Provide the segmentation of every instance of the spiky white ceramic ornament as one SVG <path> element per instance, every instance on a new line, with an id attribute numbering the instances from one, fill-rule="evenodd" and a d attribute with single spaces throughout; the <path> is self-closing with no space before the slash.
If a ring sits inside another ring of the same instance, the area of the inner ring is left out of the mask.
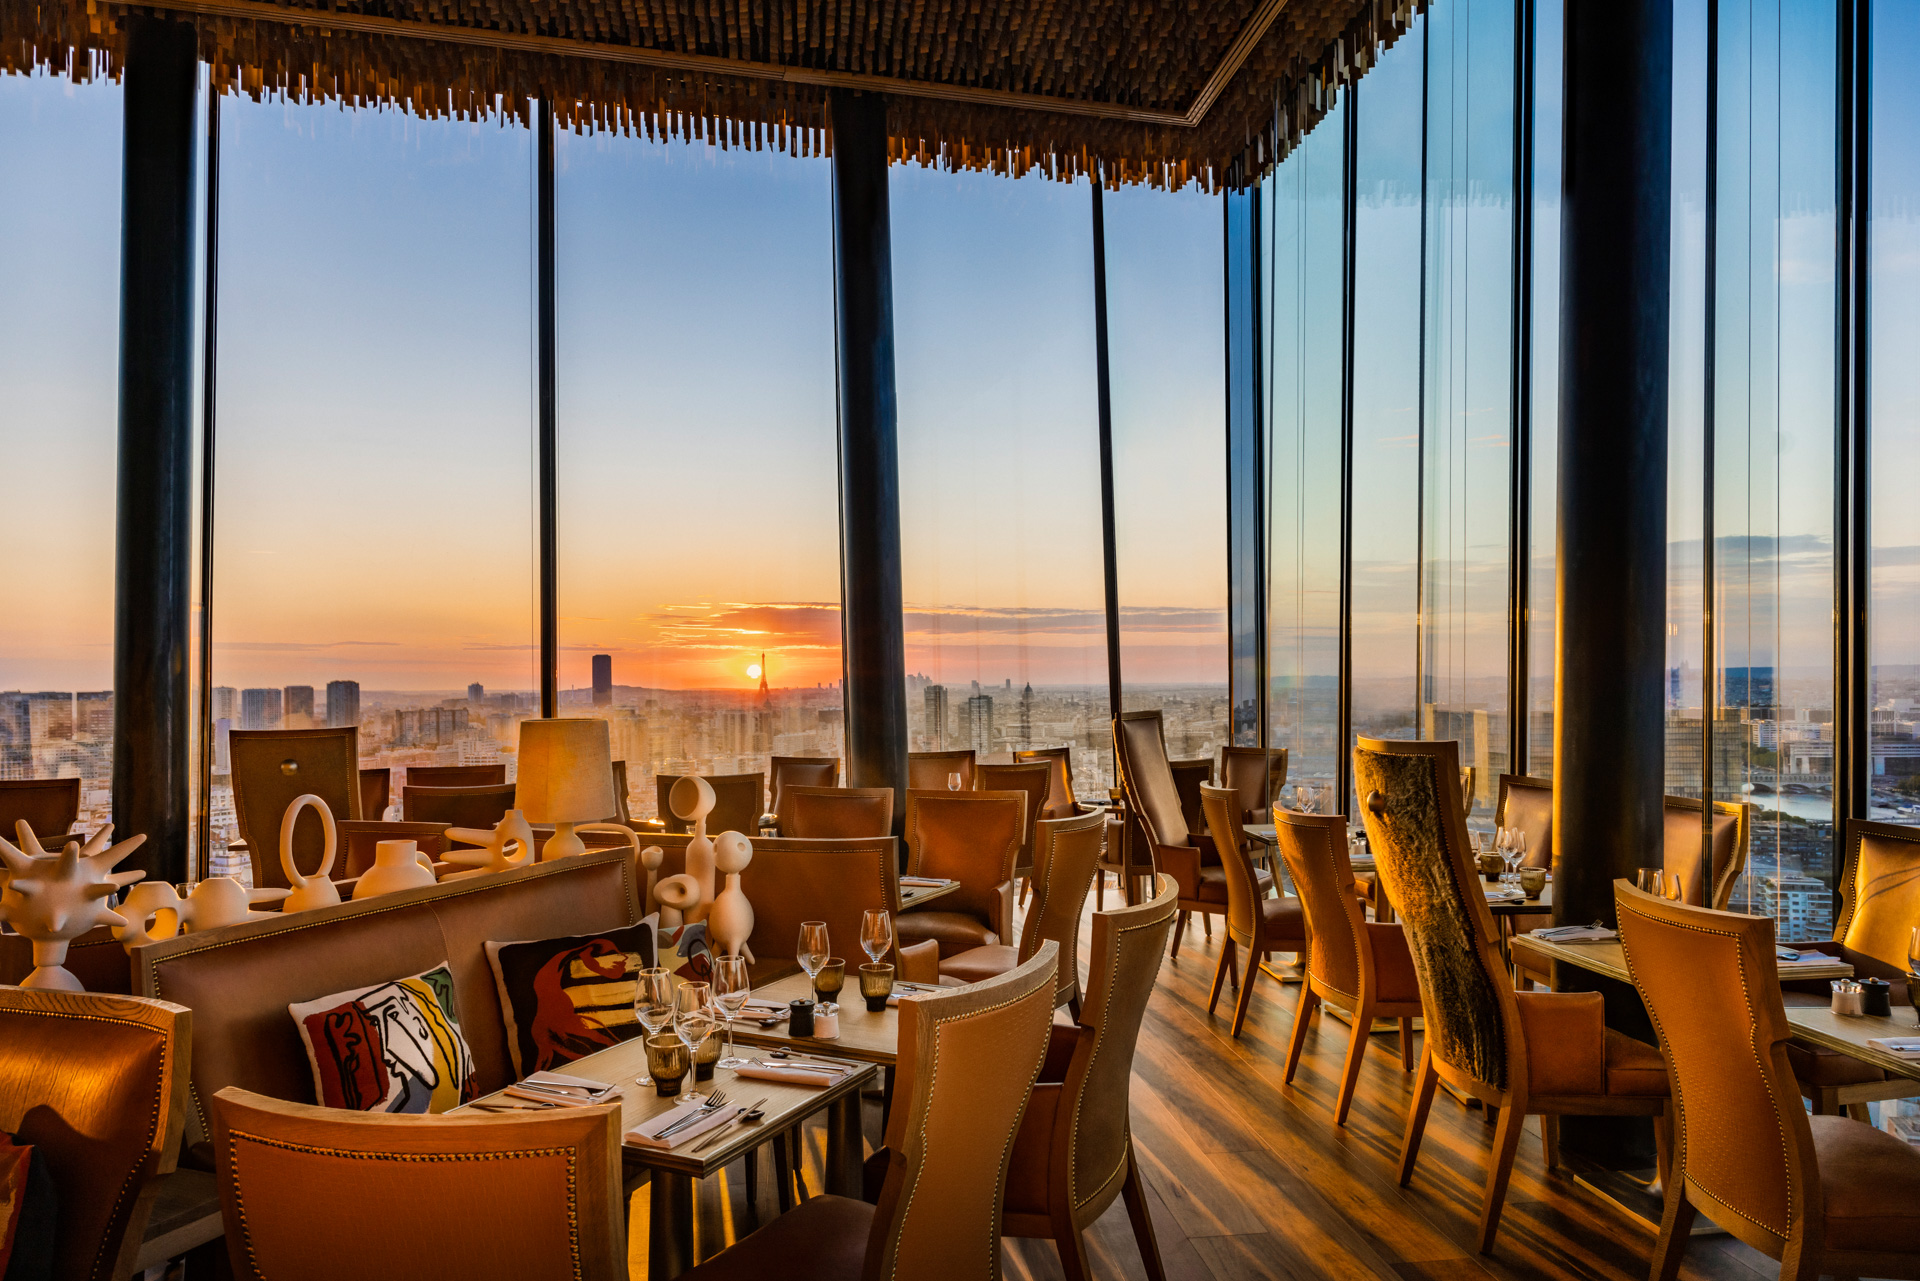
<path id="1" fill-rule="evenodd" d="M 0 914 L 14 930 L 30 940 L 36 968 L 22 981 L 22 987 L 83 992 L 84 987 L 64 966 L 69 943 L 98 925 L 126 925 L 125 920 L 104 901 L 119 889 L 145 878 L 145 871 L 115 872 L 111 869 L 146 841 L 143 834 L 109 845 L 113 826 L 106 825 L 82 847 L 78 840 L 66 842 L 58 854 L 47 854 L 24 819 L 17 824 L 18 847 L 0 837 L 0 858 L 10 874 L 0 898 Z"/>

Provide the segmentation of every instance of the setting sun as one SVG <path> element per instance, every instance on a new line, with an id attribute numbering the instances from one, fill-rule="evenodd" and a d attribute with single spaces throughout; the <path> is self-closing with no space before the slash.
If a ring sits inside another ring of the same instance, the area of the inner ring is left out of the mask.
<path id="1" fill-rule="evenodd" d="M 758 679 L 762 673 L 762 667 L 758 664 L 750 664 L 746 670 L 746 674 L 749 679 Z"/>

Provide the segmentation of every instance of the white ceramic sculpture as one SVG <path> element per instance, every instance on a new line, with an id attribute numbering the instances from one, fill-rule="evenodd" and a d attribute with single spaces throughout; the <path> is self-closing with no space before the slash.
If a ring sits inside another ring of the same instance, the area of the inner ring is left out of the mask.
<path id="1" fill-rule="evenodd" d="M 337 833 L 333 816 L 325 800 L 315 794 L 302 794 L 289 804 L 283 816 L 280 833 L 280 858 L 284 874 L 292 888 L 282 906 L 283 914 L 339 904 L 342 899 L 330 876 L 337 853 Z M 315 809 L 320 817 L 324 834 L 324 852 L 320 865 L 311 878 L 301 874 L 295 863 L 292 846 L 294 830 L 300 811 L 308 807 Z"/>
<path id="2" fill-rule="evenodd" d="M 31 942 L 35 968 L 22 982 L 22 987 L 74 991 L 85 990 L 76 977 L 64 968 L 69 942 L 99 925 L 126 924 L 123 918 L 105 903 L 111 894 L 144 878 L 144 871 L 112 872 L 112 868 L 145 842 L 144 834 L 109 846 L 112 827 L 109 823 L 82 848 L 77 838 L 66 842 L 58 854 L 47 854 L 24 819 L 17 824 L 18 848 L 0 837 L 0 858 L 10 874 L 0 898 L 0 918 Z"/>
<path id="3" fill-rule="evenodd" d="M 449 828 L 447 838 L 482 847 L 478 849 L 452 849 L 443 854 L 443 860 L 471 869 L 447 874 L 444 879 L 449 881 L 529 866 L 534 860 L 534 834 L 522 811 L 511 808 L 493 830 Z"/>
<path id="4" fill-rule="evenodd" d="M 658 846 L 649 846 L 639 852 L 638 860 L 645 873 L 645 894 L 642 907 L 650 914 L 656 914 L 662 909 L 656 894 L 659 872 L 664 860 L 664 850 Z"/>
<path id="5" fill-rule="evenodd" d="M 375 845 L 375 866 L 358 877 L 352 896 L 355 901 L 396 891 L 434 885 L 436 880 L 433 870 L 421 862 L 417 842 L 410 840 L 382 840 Z"/>
<path id="6" fill-rule="evenodd" d="M 677 817 L 692 824 L 692 836 L 686 848 L 684 873 L 657 881 L 653 891 L 660 906 L 662 926 L 671 928 L 706 920 L 714 897 L 714 845 L 706 834 L 706 820 L 717 802 L 711 784 L 695 774 L 680 777 L 669 793 L 669 805 Z"/>
<path id="7" fill-rule="evenodd" d="M 272 919 L 276 914 L 251 910 L 254 902 L 267 901 L 284 891 L 250 891 L 233 877 L 211 877 L 198 883 L 186 899 L 180 898 L 173 886 L 165 882 L 144 882 L 132 888 L 118 910 L 125 923 L 111 932 L 129 950 L 147 943 L 171 938 L 184 930 L 199 932 L 251 920 Z"/>
<path id="8" fill-rule="evenodd" d="M 709 942 L 715 955 L 744 955 L 750 964 L 755 959 L 747 945 L 755 920 L 753 909 L 741 887 L 741 874 L 754 855 L 751 842 L 739 832 L 727 831 L 714 841 L 715 867 L 725 878 L 725 887 L 714 900 L 707 918 Z"/>

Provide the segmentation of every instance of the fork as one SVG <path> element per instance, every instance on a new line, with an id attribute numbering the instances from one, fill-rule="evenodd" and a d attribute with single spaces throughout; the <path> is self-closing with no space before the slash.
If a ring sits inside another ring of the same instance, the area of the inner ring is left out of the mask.
<path id="1" fill-rule="evenodd" d="M 677 1122 L 654 1135 L 654 1139 L 663 1139 L 704 1118 L 720 1108 L 725 1103 L 726 1091 L 715 1089 L 709 1093 L 701 1109 Z"/>

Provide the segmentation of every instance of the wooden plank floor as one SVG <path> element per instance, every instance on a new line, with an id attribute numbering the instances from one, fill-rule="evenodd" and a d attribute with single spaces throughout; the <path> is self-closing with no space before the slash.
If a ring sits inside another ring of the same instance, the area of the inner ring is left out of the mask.
<path id="1" fill-rule="evenodd" d="M 1647 1276 L 1654 1232 L 1576 1185 L 1566 1174 L 1545 1171 L 1535 1119 L 1522 1143 L 1494 1254 L 1480 1257 L 1473 1244 L 1492 1133 L 1481 1112 L 1468 1110 L 1442 1092 L 1437 1096 L 1412 1187 L 1397 1187 L 1396 1172 L 1412 1076 L 1401 1071 L 1394 1034 L 1374 1035 L 1348 1124 L 1336 1129 L 1330 1111 L 1347 1044 L 1347 1025 L 1317 1016 L 1294 1084 L 1282 1084 L 1284 1053 L 1299 988 L 1261 975 L 1242 1037 L 1229 1038 L 1230 993 L 1212 1018 L 1204 1008 L 1220 945 L 1194 921 L 1176 959 L 1164 963 L 1136 1053 L 1132 1106 L 1134 1131 L 1166 1271 L 1171 1281 L 1309 1280 L 1377 1277 L 1393 1281 L 1511 1279 L 1641 1281 Z M 707 1255 L 775 1212 L 770 1160 L 763 1164 L 758 1206 L 748 1207 L 741 1164 L 698 1188 L 697 1255 Z M 1722 1235 L 1694 1241 L 1682 1277 L 1728 1281 L 1778 1276 L 1778 1265 Z M 1118 1201 L 1089 1233 L 1089 1255 L 1097 1278 L 1145 1278 L 1123 1205 Z M 1006 1241 L 1005 1274 L 1013 1281 L 1053 1281 L 1064 1276 L 1051 1241 Z M 630 1242 L 634 1278 L 645 1278 L 647 1189 L 633 1196 Z M 806 1134 L 807 1179 L 818 1190 L 825 1131 L 816 1126 Z M 880 1141 L 879 1108 L 868 1103 L 869 1143 Z"/>

